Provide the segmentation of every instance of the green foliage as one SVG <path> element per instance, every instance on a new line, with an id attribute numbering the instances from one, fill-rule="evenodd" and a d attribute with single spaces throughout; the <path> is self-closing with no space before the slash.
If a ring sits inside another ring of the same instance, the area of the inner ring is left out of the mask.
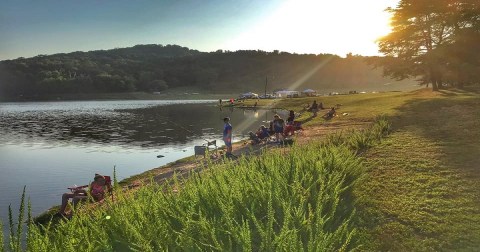
<path id="1" fill-rule="evenodd" d="M 0 252 L 4 252 L 5 250 L 4 237 L 3 228 L 3 224 L 1 220 L 0 221 Z"/>
<path id="2" fill-rule="evenodd" d="M 20 251 L 22 250 L 21 245 L 23 232 L 23 228 L 25 213 L 25 191 L 26 187 L 25 185 L 22 193 L 19 210 L 17 222 L 17 227 L 15 233 L 15 223 L 13 219 L 13 215 L 11 206 L 10 205 L 8 210 L 9 221 L 9 250 L 13 252 Z M 3 233 L 2 235 L 2 240 L 3 238 Z M 28 215 L 30 216 L 30 212 Z M 3 244 L 3 239 L 2 242 Z"/>
<path id="3" fill-rule="evenodd" d="M 371 127 L 367 129 L 361 130 L 350 130 L 347 134 L 337 133 L 331 134 L 326 137 L 326 145 L 344 145 L 350 149 L 356 152 L 356 154 L 360 154 L 371 147 L 379 143 L 382 138 L 389 134 L 391 126 L 391 123 L 387 120 L 385 116 L 377 117 L 375 124 Z"/>
<path id="4" fill-rule="evenodd" d="M 117 189 L 115 203 L 108 200 L 101 206 L 87 212 L 77 213 L 69 222 L 59 222 L 53 230 L 50 225 L 28 225 L 26 247 L 30 251 L 157 251 L 168 250 L 273 251 L 279 250 L 298 251 L 304 250 L 313 251 L 351 250 L 359 247 L 358 234 L 353 226 L 356 216 L 355 211 L 356 199 L 353 191 L 364 171 L 361 160 L 355 154 L 359 145 L 338 141 L 334 144 L 330 141 L 313 143 L 303 146 L 295 146 L 287 152 L 267 152 L 257 157 L 219 164 L 210 164 L 200 173 L 191 173 L 189 179 L 181 180 L 176 177 L 161 185 L 151 184 L 141 188 L 132 196 Z M 385 132 L 388 124 L 380 120 L 375 126 L 370 141 L 377 141 Z M 16 235 L 10 236 L 13 251 L 20 251 L 18 229 Z M 350 139 L 349 134 L 338 138 Z"/>

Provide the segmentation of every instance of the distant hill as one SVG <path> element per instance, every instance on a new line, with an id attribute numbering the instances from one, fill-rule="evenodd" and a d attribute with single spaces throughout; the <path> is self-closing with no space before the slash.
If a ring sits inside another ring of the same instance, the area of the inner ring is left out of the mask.
<path id="1" fill-rule="evenodd" d="M 366 57 L 349 55 L 345 58 L 329 54 L 294 54 L 276 51 L 271 52 L 244 50 L 233 52 L 229 51 L 203 52 L 176 45 L 138 45 L 128 48 L 44 55 L 28 58 L 0 61 L 0 99 L 14 99 L 19 97 L 34 98 L 56 94 L 101 93 L 143 91 L 148 92 L 163 91 L 171 88 L 186 87 L 194 87 L 212 93 L 254 91 L 263 93 L 265 86 L 265 78 L 268 78 L 268 92 L 283 88 L 296 89 L 312 88 L 319 90 L 365 90 L 412 89 L 412 81 L 399 82 L 382 77 L 381 69 L 373 69 L 365 63 Z"/>

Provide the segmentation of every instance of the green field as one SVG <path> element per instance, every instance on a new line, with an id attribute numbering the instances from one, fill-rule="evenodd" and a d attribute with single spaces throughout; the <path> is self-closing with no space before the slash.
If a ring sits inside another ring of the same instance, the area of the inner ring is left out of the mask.
<path id="1" fill-rule="evenodd" d="M 268 152 L 233 163 L 208 164 L 202 172 L 193 174 L 187 180 L 173 179 L 172 184 L 145 186 L 133 194 L 117 193 L 117 200 L 89 211 L 82 211 L 69 220 L 50 227 L 30 224 L 24 247 L 30 251 L 154 251 L 165 250 L 276 251 L 280 250 L 295 251 L 477 251 L 480 246 L 480 176 L 478 172 L 480 160 L 480 94 L 456 91 L 431 92 L 425 89 L 407 93 L 400 92 L 276 100 L 259 100 L 258 105 L 302 111 L 304 106 L 315 99 L 329 107 L 338 105 L 338 116 L 328 121 L 318 117 L 312 118 L 309 112 L 303 112 L 300 119 L 305 121 L 306 134 L 320 130 L 331 129 L 323 135 L 311 135 L 306 144 Z M 12 225 L 10 239 L 1 244 L 13 251 L 21 251 L 23 239 L 17 225 Z M 254 101 L 250 101 L 245 105 L 253 105 Z"/>

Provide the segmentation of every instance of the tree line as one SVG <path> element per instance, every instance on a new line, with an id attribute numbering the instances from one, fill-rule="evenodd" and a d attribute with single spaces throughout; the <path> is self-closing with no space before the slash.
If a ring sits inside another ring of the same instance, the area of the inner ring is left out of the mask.
<path id="1" fill-rule="evenodd" d="M 438 90 L 445 86 L 451 86 L 461 88 L 467 85 L 478 85 L 480 81 L 480 2 L 476 0 L 401 0 L 396 7 L 387 9 L 394 15 L 391 22 L 392 29 L 391 33 L 379 40 L 379 50 L 387 56 L 374 58 L 369 61 L 377 66 L 383 67 L 385 75 L 400 79 L 416 77 L 426 85 L 432 84 L 433 90 Z"/>
<path id="2" fill-rule="evenodd" d="M 346 88 L 357 89 L 389 82 L 392 79 L 384 78 L 380 70 L 373 70 L 365 61 L 366 57 L 350 54 L 345 58 L 329 54 L 295 54 L 277 51 L 268 52 L 256 50 L 201 52 L 176 45 L 138 45 L 133 47 L 85 52 L 64 53 L 51 55 L 41 55 L 34 57 L 0 61 L 0 92 L 5 98 L 32 97 L 59 94 L 125 92 L 137 91 L 156 92 L 179 87 L 196 87 L 211 93 L 255 91 L 259 92 L 264 90 L 265 77 L 269 79 L 269 90 L 284 88 Z"/>

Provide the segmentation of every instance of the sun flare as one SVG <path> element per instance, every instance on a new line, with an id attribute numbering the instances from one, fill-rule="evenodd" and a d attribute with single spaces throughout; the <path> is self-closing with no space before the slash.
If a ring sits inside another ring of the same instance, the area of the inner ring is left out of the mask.
<path id="1" fill-rule="evenodd" d="M 341 55 L 351 52 L 355 54 L 370 55 L 377 55 L 378 51 L 375 40 L 389 32 L 389 14 L 384 11 L 387 7 L 395 5 L 397 1 L 391 0 L 387 1 L 369 0 L 364 1 L 348 0 L 329 1 L 311 0 L 288 0 L 268 17 L 254 27 L 241 34 L 227 45 L 228 49 L 259 49 L 270 51 L 275 49 L 300 53 L 331 53 Z"/>

